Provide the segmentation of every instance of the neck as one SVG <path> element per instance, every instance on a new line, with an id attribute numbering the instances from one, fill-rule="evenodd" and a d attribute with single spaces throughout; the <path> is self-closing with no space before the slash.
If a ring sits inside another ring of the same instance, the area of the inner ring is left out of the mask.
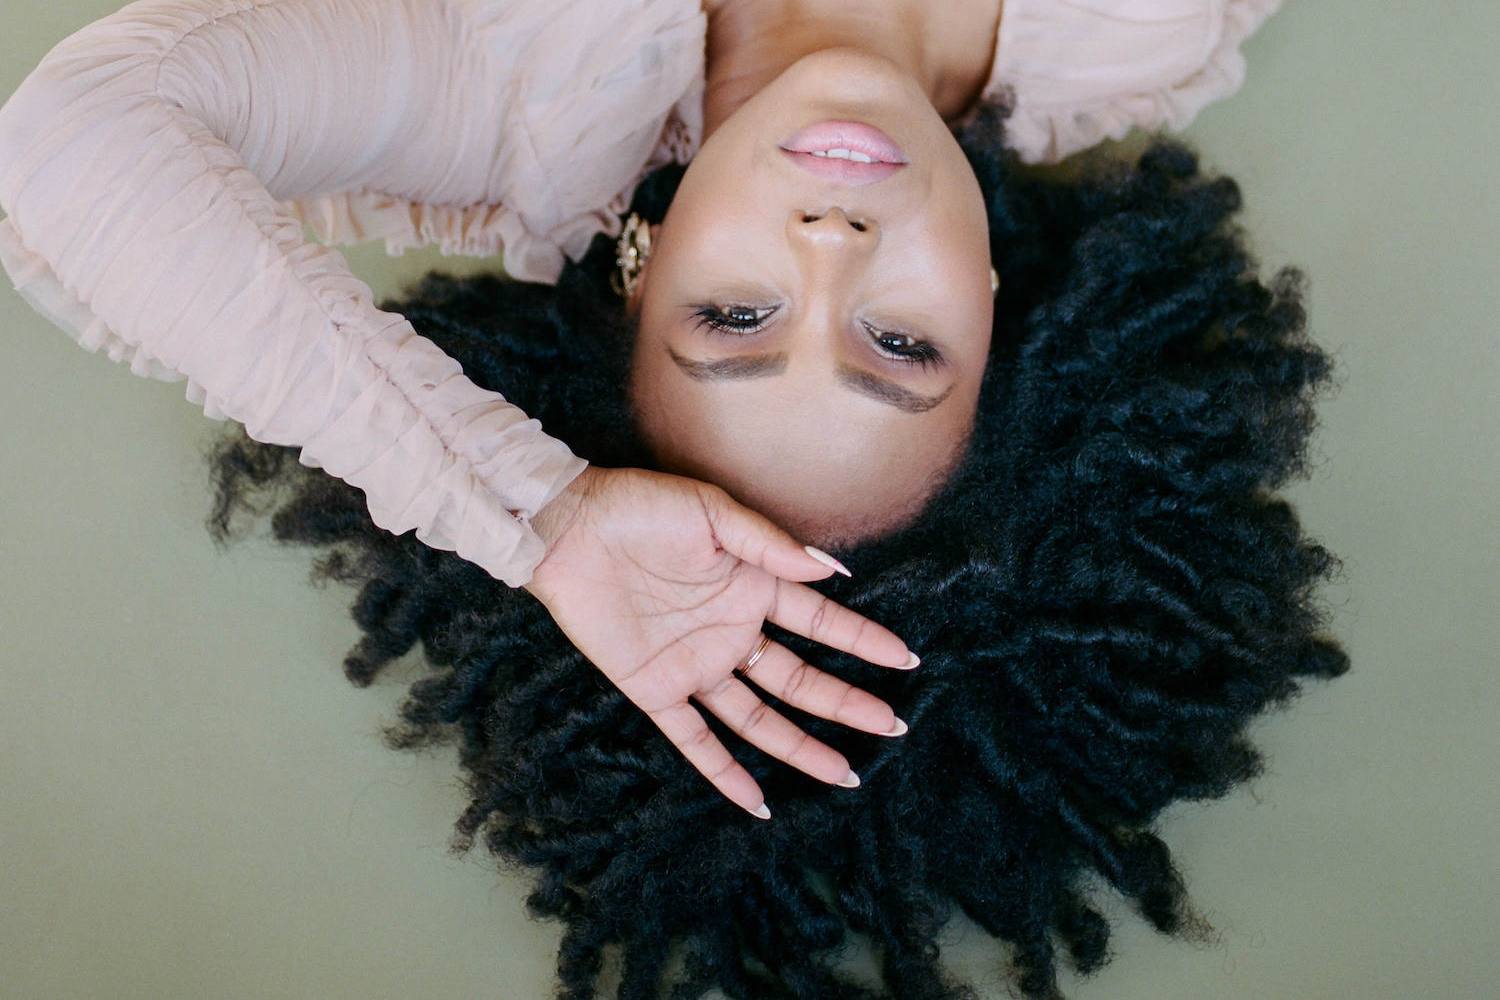
<path id="1" fill-rule="evenodd" d="M 945 121 L 961 116 L 978 97 L 989 75 L 998 27 L 1001 0 L 979 0 L 967 3 L 934 3 L 929 0 L 703 0 L 708 22 L 704 139 L 745 102 L 800 58 L 824 49 L 839 47 L 856 48 L 891 61 L 918 81 Z"/>

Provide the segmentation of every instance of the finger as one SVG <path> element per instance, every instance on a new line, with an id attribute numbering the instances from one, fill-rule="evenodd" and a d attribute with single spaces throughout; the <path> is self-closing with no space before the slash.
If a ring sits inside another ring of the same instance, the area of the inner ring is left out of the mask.
<path id="1" fill-rule="evenodd" d="M 891 706 L 877 697 L 809 664 L 782 645 L 774 642 L 769 644 L 762 655 L 753 666 L 741 672 L 740 677 L 749 679 L 758 687 L 776 696 L 785 702 L 811 714 L 877 735 L 893 735 L 892 730 L 898 728 L 898 720 Z"/>
<path id="2" fill-rule="evenodd" d="M 725 551 L 782 579 L 805 581 L 825 579 L 834 572 L 852 575 L 840 562 L 820 550 L 801 544 L 790 534 L 759 513 L 737 502 L 723 489 L 712 488 L 702 491 L 704 504 L 716 541 Z"/>
<path id="3" fill-rule="evenodd" d="M 714 735 L 699 711 L 685 701 L 676 705 L 650 713 L 650 717 L 687 760 L 726 797 L 758 818 L 768 818 L 768 813 L 756 811 L 765 807 L 764 794 L 755 780 Z"/>
<path id="4" fill-rule="evenodd" d="M 711 690 L 696 692 L 693 696 L 746 740 L 772 756 L 820 780 L 833 784 L 845 781 L 851 772 L 847 759 L 836 750 L 817 740 L 776 711 L 749 686 L 731 674 Z"/>
<path id="5" fill-rule="evenodd" d="M 878 665 L 906 669 L 914 668 L 921 662 L 893 632 L 800 583 L 778 580 L 773 604 L 767 616 L 768 620 L 790 631 Z"/>

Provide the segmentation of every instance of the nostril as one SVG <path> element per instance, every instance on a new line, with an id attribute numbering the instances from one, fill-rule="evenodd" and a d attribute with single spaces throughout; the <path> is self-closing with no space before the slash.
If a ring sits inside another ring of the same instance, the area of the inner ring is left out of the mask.
<path id="1" fill-rule="evenodd" d="M 818 222 L 824 218 L 824 215 L 804 211 L 799 213 L 800 221 L 805 224 Z M 867 231 L 869 227 L 866 223 L 859 221 L 850 219 L 840 211 L 840 214 L 849 225 L 855 230 L 862 233 Z"/>

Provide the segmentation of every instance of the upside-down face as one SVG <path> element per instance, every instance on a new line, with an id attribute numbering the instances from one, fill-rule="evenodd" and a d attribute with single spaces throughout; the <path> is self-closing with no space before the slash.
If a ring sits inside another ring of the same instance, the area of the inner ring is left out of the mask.
<path id="1" fill-rule="evenodd" d="M 629 306 L 638 318 L 629 396 L 645 437 L 663 468 L 717 484 L 805 540 L 838 547 L 889 532 L 912 520 L 955 468 L 971 431 L 991 337 L 994 310 L 987 219 L 979 185 L 951 130 L 914 79 L 886 60 L 851 49 L 830 49 L 802 58 L 741 106 L 710 134 L 686 171 L 662 225 L 653 228 L 651 254 Z"/>

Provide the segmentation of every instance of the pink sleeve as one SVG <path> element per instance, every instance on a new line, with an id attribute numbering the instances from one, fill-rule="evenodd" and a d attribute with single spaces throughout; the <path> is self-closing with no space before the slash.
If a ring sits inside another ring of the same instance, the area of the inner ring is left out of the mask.
<path id="1" fill-rule="evenodd" d="M 1007 142 L 1025 162 L 1051 163 L 1108 138 L 1121 139 L 1131 128 L 1184 130 L 1205 106 L 1236 92 L 1244 83 L 1247 66 L 1239 47 L 1281 6 L 1283 0 L 1004 0 L 991 76 L 983 92 L 989 98 L 1008 88 L 1016 103 L 1006 126 Z"/>
<path id="2" fill-rule="evenodd" d="M 90 351 L 103 350 L 139 375 L 187 383 L 187 398 L 215 419 L 234 418 L 259 442 L 300 446 L 300 461 L 362 488 L 375 524 L 469 559 L 512 587 L 526 583 L 545 548 L 527 521 L 587 465 L 499 394 L 474 385 L 452 359 L 398 314 L 382 311 L 336 249 L 305 241 L 293 199 L 352 190 L 460 205 L 481 201 L 500 147 L 499 118 L 468 102 L 489 99 L 490 54 L 475 45 L 464 4 L 445 0 L 139 0 L 67 37 L 45 57 L 0 110 L 0 259 L 21 296 Z"/>

